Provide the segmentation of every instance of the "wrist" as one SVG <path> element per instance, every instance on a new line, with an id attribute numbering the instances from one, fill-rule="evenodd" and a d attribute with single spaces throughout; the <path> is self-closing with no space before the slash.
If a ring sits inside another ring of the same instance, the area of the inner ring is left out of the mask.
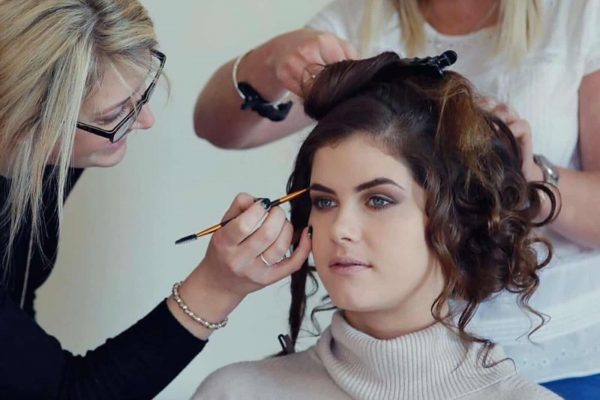
<path id="1" fill-rule="evenodd" d="M 180 290 L 181 296 L 188 296 L 192 299 L 188 302 L 195 302 L 199 305 L 208 303 L 214 306 L 215 312 L 220 312 L 219 316 L 227 317 L 222 313 L 231 313 L 245 297 L 245 295 L 238 293 L 230 287 L 224 284 L 222 277 L 214 274 L 210 266 L 206 264 L 206 261 L 202 261 L 198 266 L 182 283 Z"/>
<path id="2" fill-rule="evenodd" d="M 275 52 L 269 41 L 245 54 L 239 64 L 237 74 L 238 82 L 246 82 L 252 85 L 266 100 L 274 102 L 279 100 L 287 93 L 287 89 L 282 85 L 277 76 L 275 58 L 273 55 Z"/>
<path id="3" fill-rule="evenodd" d="M 199 316 L 204 320 L 217 323 L 227 319 L 229 315 L 245 297 L 227 289 L 212 280 L 206 272 L 207 268 L 201 264 L 182 283 L 178 288 L 178 293 L 181 299 L 193 314 Z M 212 334 L 213 330 L 206 327 L 191 318 L 176 301 L 172 295 L 167 300 L 167 306 L 173 315 L 190 333 L 199 338 L 205 340 Z"/>
<path id="4" fill-rule="evenodd" d="M 544 156 L 540 154 L 534 154 L 533 159 L 534 163 L 539 167 L 539 171 L 541 172 L 543 181 L 558 187 L 559 177 L 560 179 L 560 173 L 557 167 L 552 163 Z"/>
<path id="5" fill-rule="evenodd" d="M 558 179 L 560 174 L 557 167 L 552 164 L 543 156 L 535 155 L 532 170 L 532 178 L 528 181 L 539 182 L 543 182 L 547 188 L 553 192 L 555 198 L 559 197 L 557 192 L 558 188 Z M 539 197 L 540 195 L 541 206 L 536 219 L 539 222 L 547 219 L 552 212 L 552 203 L 548 195 L 545 191 L 538 189 Z"/>

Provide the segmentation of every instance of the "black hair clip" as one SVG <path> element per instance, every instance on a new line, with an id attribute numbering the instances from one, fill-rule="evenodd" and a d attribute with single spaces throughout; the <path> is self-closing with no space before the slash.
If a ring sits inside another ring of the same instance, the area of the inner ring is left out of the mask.
<path id="1" fill-rule="evenodd" d="M 408 66 L 423 67 L 436 73 L 441 77 L 443 76 L 444 70 L 447 67 L 455 63 L 457 59 L 457 54 L 452 50 L 448 50 L 443 53 L 437 56 L 421 58 L 415 58 L 407 60 L 408 62 Z"/>
<path id="2" fill-rule="evenodd" d="M 279 334 L 278 339 L 283 351 L 286 355 L 289 354 L 295 353 L 295 349 L 291 339 L 289 335 Z"/>
<path id="3" fill-rule="evenodd" d="M 275 122 L 284 120 L 287 116 L 293 104 L 292 100 L 285 103 L 281 101 L 275 102 L 269 102 L 263 98 L 255 88 L 247 82 L 238 82 L 237 75 L 238 68 L 241 60 L 253 50 L 251 50 L 245 54 L 238 57 L 233 64 L 232 73 L 232 79 L 234 87 L 243 101 L 241 108 L 243 110 L 249 109 L 270 120 Z"/>
<path id="4" fill-rule="evenodd" d="M 249 109 L 253 110 L 263 117 L 275 122 L 284 120 L 287 116 L 294 102 L 290 101 L 283 103 L 271 103 L 267 101 L 247 82 L 238 82 L 237 87 L 243 99 L 241 107 L 242 110 Z"/>

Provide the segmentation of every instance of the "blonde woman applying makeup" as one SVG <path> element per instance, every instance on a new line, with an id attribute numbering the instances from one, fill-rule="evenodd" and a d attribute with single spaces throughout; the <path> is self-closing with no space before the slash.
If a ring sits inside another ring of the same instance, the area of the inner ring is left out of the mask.
<path id="1" fill-rule="evenodd" d="M 73 355 L 36 323 L 34 305 L 35 292 L 52 271 L 56 256 L 64 201 L 86 168 L 114 166 L 125 157 L 128 135 L 133 131 L 151 128 L 155 120 L 148 103 L 161 74 L 167 57 L 159 49 L 152 22 L 143 6 L 137 0 L 0 0 L 0 191 L 2 212 L 0 236 L 0 399 L 147 399 L 155 397 L 203 348 L 212 332 L 226 325 L 228 315 L 248 294 L 285 277 L 299 268 L 307 256 L 310 244 L 305 232 L 301 248 L 275 268 L 266 268 L 264 260 L 273 263 L 282 258 L 291 243 L 293 229 L 282 210 L 265 200 L 258 201 L 247 194 L 239 194 L 223 218 L 237 217 L 213 235 L 205 257 L 183 281 L 173 286 L 171 295 L 128 329 L 82 356 Z M 264 223 L 256 230 L 252 229 L 264 218 Z"/>

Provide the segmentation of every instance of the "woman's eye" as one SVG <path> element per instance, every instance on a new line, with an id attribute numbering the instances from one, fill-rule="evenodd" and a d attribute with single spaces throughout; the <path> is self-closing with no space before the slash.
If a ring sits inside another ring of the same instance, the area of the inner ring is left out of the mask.
<path id="1" fill-rule="evenodd" d="M 335 203 L 333 200 L 325 198 L 317 198 L 313 199 L 313 206 L 318 209 L 324 209 L 331 208 L 335 207 Z"/>
<path id="2" fill-rule="evenodd" d="M 386 197 L 380 196 L 373 196 L 368 199 L 368 206 L 372 208 L 379 209 L 387 207 L 395 203 L 394 202 L 394 201 Z"/>
<path id="3" fill-rule="evenodd" d="M 105 126 L 108 125 L 114 125 L 114 123 L 118 122 L 123 118 L 129 113 L 130 109 L 129 107 L 123 107 L 118 114 L 113 117 L 109 117 L 104 119 L 101 119 L 99 122 L 100 124 Z"/>

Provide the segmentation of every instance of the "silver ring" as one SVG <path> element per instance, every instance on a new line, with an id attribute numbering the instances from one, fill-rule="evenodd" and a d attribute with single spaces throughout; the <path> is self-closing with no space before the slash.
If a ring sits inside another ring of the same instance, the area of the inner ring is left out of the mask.
<path id="1" fill-rule="evenodd" d="M 273 264 L 271 264 L 267 261 L 262 253 L 260 254 L 260 258 L 264 264 L 268 267 L 269 267 Z"/>

